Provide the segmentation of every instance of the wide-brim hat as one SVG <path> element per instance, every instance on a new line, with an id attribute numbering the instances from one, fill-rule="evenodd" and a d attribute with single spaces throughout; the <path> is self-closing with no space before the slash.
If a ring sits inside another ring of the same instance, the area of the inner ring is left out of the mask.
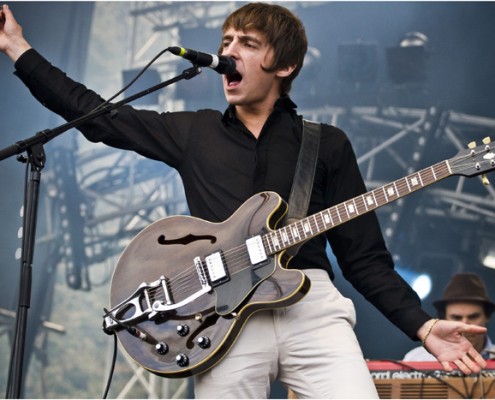
<path id="1" fill-rule="evenodd" d="M 479 302 L 484 304 L 488 313 L 488 317 L 495 309 L 495 303 L 490 301 L 486 287 L 480 276 L 473 273 L 459 273 L 454 275 L 444 291 L 444 298 L 433 302 L 433 304 L 438 311 L 442 312 L 445 308 L 446 304 L 454 302 Z"/>

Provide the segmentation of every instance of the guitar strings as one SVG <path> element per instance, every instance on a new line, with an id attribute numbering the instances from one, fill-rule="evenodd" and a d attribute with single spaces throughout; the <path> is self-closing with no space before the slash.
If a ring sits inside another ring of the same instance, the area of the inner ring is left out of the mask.
<path id="1" fill-rule="evenodd" d="M 176 276 L 173 281 L 169 281 L 169 287 L 173 294 L 190 290 L 197 287 L 199 291 L 199 277 L 196 277 L 196 273 L 190 274 L 195 271 L 195 266 L 189 266 L 181 273 Z M 243 267 L 247 268 L 251 267 L 246 246 L 243 244 L 239 246 L 223 253 L 224 258 L 228 268 L 233 273 L 237 272 L 240 265 L 239 272 Z M 273 231 L 264 236 L 264 241 L 265 247 L 268 240 L 269 235 L 275 238 L 279 243 L 284 241 L 280 232 L 285 232 L 289 240 L 294 240 L 294 235 L 288 227 L 283 227 L 277 231 Z M 316 217 L 309 220 L 310 230 L 312 232 L 321 230 Z M 397 181 L 396 185 L 399 192 L 401 188 L 406 190 L 407 184 L 403 181 Z M 156 297 L 156 292 L 163 289 L 159 287 L 151 291 Z M 298 227 L 296 222 L 293 226 L 299 231 L 305 232 Z M 343 205 L 339 204 L 333 207 L 338 213 L 338 207 Z M 381 193 L 376 193 L 379 197 L 383 197 Z M 343 222 L 342 217 L 338 218 Z M 343 214 L 342 211 L 338 214 Z M 321 215 L 319 220 L 322 220 Z M 273 247 L 277 247 L 275 244 Z"/>
<path id="2" fill-rule="evenodd" d="M 480 151 L 475 151 L 457 159 L 452 160 L 452 165 L 456 163 L 456 166 L 460 164 L 459 170 L 465 170 L 473 162 L 473 158 L 478 156 L 482 154 L 492 154 L 492 158 L 486 158 L 488 159 L 483 158 L 482 160 L 477 163 L 480 165 L 487 164 L 492 167 L 495 167 L 495 158 L 493 155 L 493 153 L 489 147 L 487 147 Z M 469 163 L 463 164 L 462 163 L 469 160 Z M 484 171 L 480 172 L 481 173 Z"/>
<path id="3" fill-rule="evenodd" d="M 195 265 L 190 265 L 181 272 L 175 276 L 173 281 L 167 280 L 167 286 L 170 290 L 172 298 L 181 298 L 185 299 L 200 290 L 201 290 L 201 284 L 200 279 L 197 273 Z M 223 253 L 223 257 L 228 265 L 228 268 L 231 273 L 239 272 L 245 268 L 242 267 L 251 268 L 250 262 L 246 267 L 246 261 L 250 261 L 249 260 L 246 244 L 242 244 Z M 166 298 L 165 293 L 163 293 L 163 287 L 159 286 L 158 287 L 150 288 L 149 292 L 154 299 L 163 300 Z M 159 291 L 162 296 L 158 295 Z"/>
<path id="4" fill-rule="evenodd" d="M 329 211 L 332 221 L 336 220 L 340 223 L 332 223 L 332 228 L 351 219 L 346 208 L 346 204 L 354 203 L 357 215 L 373 210 L 378 207 L 389 202 L 392 197 L 399 198 L 414 191 L 451 175 L 448 165 L 453 169 L 467 166 L 472 163 L 473 155 L 468 154 L 453 160 L 449 160 L 450 164 L 444 161 L 400 179 L 382 187 L 366 193 L 374 196 L 374 208 L 371 204 L 367 205 L 364 198 L 365 194 L 336 205 L 305 219 L 309 226 L 311 233 L 329 229 L 323 218 L 323 213 Z M 173 281 L 168 280 L 167 285 L 171 291 L 172 299 L 179 294 L 186 294 L 185 299 L 201 289 L 201 283 L 195 265 L 190 265 L 175 277 Z M 280 244 L 287 241 L 297 243 L 298 239 L 291 228 L 297 229 L 300 238 L 304 231 L 303 223 L 300 221 L 262 235 L 262 241 L 268 254 L 268 248 L 275 248 L 274 239 Z M 248 250 L 246 244 L 242 244 L 222 253 L 226 267 L 231 274 L 236 273 L 251 267 Z M 412 188 L 406 179 L 412 179 L 416 176 L 420 177 L 420 184 Z M 154 298 L 159 299 L 157 292 L 164 290 L 161 286 L 149 289 Z M 388 187 L 394 187 L 396 192 L 390 192 L 388 197 L 384 191 Z M 489 160 L 483 160 L 478 164 L 494 164 Z M 424 175 L 432 171 L 432 179 Z M 271 255 L 284 250 L 285 246 L 278 251 L 272 252 Z M 485 150 L 474 154 L 489 153 Z M 360 213 L 359 207 L 364 208 Z M 335 211 L 333 218 L 331 211 Z M 282 232 L 286 235 L 285 241 Z M 271 239 L 272 245 L 267 242 Z M 205 278 L 209 281 L 209 275 Z M 162 297 L 166 297 L 164 292 Z M 383 204 L 379 203 L 383 200 Z"/>

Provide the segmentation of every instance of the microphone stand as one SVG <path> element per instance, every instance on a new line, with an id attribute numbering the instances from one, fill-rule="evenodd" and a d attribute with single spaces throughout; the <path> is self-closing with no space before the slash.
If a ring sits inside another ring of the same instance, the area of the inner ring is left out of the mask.
<path id="1" fill-rule="evenodd" d="M 104 106 L 81 117 L 52 129 L 44 130 L 25 140 L 19 141 L 12 145 L 0 150 L 0 161 L 17 154 L 20 162 L 26 163 L 30 171 L 30 178 L 26 175 L 26 181 L 24 203 L 21 266 L 18 306 L 16 316 L 16 324 L 10 363 L 6 398 L 20 398 L 21 391 L 28 310 L 30 306 L 32 277 L 32 263 L 34 253 L 39 192 L 42 171 L 45 165 L 46 157 L 43 145 L 68 130 L 79 126 L 101 115 L 113 112 L 121 106 L 155 91 L 184 79 L 188 80 L 201 73 L 201 67 L 194 66 L 185 70 L 178 76 L 135 94 L 121 101 Z M 27 157 L 19 154 L 27 151 Z"/>

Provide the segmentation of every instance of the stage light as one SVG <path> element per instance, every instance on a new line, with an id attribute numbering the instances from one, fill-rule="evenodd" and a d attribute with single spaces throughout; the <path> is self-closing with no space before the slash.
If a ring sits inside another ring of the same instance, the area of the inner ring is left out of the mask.
<path id="1" fill-rule="evenodd" d="M 490 249 L 482 259 L 482 263 L 485 267 L 495 269 L 495 251 Z"/>
<path id="2" fill-rule="evenodd" d="M 421 300 L 423 300 L 430 294 L 432 287 L 432 280 L 429 274 L 423 273 L 419 273 L 408 268 L 405 268 L 400 266 L 396 266 L 396 270 L 399 274 L 413 289 L 417 293 Z"/>
<path id="3" fill-rule="evenodd" d="M 430 293 L 432 288 L 432 281 L 430 276 L 426 274 L 422 274 L 417 277 L 417 279 L 416 277 L 412 283 L 412 287 L 418 295 L 422 300 L 426 298 Z"/>
<path id="4" fill-rule="evenodd" d="M 495 269 L 495 240 L 491 238 L 483 238 L 480 243 L 479 252 L 479 259 L 483 266 L 490 268 Z"/>

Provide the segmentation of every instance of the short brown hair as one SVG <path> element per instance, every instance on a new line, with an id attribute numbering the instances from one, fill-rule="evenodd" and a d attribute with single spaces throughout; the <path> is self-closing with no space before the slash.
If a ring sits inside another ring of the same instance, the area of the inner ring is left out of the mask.
<path id="1" fill-rule="evenodd" d="M 308 45 L 304 26 L 299 18 L 286 8 L 275 4 L 256 2 L 242 6 L 227 17 L 223 25 L 222 30 L 224 32 L 231 27 L 235 29 L 244 31 L 252 29 L 264 34 L 269 44 L 274 50 L 274 60 L 272 66 L 266 69 L 266 71 L 274 71 L 283 68 L 295 65 L 296 67 L 292 74 L 282 80 L 281 89 L 281 94 L 288 94 L 291 88 L 292 82 L 297 76 L 301 70 Z"/>

